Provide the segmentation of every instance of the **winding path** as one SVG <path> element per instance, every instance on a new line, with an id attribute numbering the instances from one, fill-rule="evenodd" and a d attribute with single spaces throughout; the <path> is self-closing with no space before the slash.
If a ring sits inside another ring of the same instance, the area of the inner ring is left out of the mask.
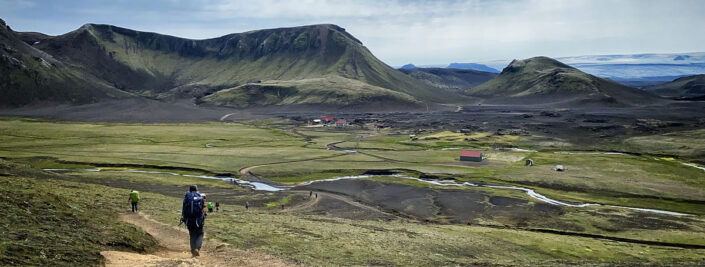
<path id="1" fill-rule="evenodd" d="M 313 197 L 307 201 L 297 205 L 291 207 L 284 210 L 285 212 L 298 211 L 304 210 L 315 207 L 316 204 L 322 199 L 328 198 L 338 200 L 350 205 L 366 210 L 385 215 L 395 217 L 399 217 L 399 216 L 386 212 L 379 208 L 356 201 L 352 198 L 347 196 L 316 190 L 315 193 L 318 194 L 318 198 Z M 308 194 L 309 191 L 294 190 L 289 192 L 303 194 Z"/>
<path id="2" fill-rule="evenodd" d="M 106 266 L 206 266 L 291 266 L 295 264 L 271 255 L 256 251 L 235 249 L 226 244 L 209 238 L 206 233 L 200 257 L 192 258 L 190 252 L 188 233 L 184 227 L 179 228 L 156 221 L 140 213 L 126 213 L 119 216 L 119 220 L 138 226 L 155 238 L 162 249 L 150 254 L 142 254 L 120 251 L 102 251 L 101 254 L 105 259 Z"/>

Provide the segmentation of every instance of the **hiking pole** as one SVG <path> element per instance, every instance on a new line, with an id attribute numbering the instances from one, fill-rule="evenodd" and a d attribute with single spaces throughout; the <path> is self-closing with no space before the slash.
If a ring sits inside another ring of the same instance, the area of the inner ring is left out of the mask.
<path id="1" fill-rule="evenodd" d="M 180 222 L 177 227 L 179 227 L 184 223 L 184 219 L 182 218 L 181 217 Z"/>

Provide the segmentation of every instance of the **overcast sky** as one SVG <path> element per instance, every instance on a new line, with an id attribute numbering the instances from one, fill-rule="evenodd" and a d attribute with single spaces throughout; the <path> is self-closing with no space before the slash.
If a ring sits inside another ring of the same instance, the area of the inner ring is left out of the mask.
<path id="1" fill-rule="evenodd" d="M 397 66 L 410 62 L 418 65 L 484 61 L 498 59 L 525 58 L 540 55 L 552 57 L 603 54 L 694 52 L 705 50 L 705 0 L 563 0 L 525 0 L 411 1 L 375 0 L 365 1 L 299 0 L 286 1 L 264 0 L 241 1 L 233 0 L 149 0 L 143 1 L 123 0 L 109 1 L 75 0 L 0 0 L 0 16 L 16 31 L 36 31 L 54 35 L 65 33 L 75 29 L 86 23 L 110 24 L 143 31 L 150 31 L 188 38 L 203 39 L 250 30 L 324 23 L 337 24 L 358 38 L 379 58 L 390 65 Z"/>

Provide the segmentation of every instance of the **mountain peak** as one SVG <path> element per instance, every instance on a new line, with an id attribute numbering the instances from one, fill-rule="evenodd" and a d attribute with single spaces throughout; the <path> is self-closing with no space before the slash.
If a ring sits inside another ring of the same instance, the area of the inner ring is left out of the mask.
<path id="1" fill-rule="evenodd" d="M 404 64 L 401 68 L 400 66 L 400 69 L 412 69 L 417 68 L 414 64 L 410 63 L 405 65 Z"/>
<path id="2" fill-rule="evenodd" d="M 521 60 L 514 59 L 508 66 L 503 69 L 502 73 L 507 72 L 512 73 L 528 69 L 536 71 L 544 71 L 550 69 L 560 68 L 575 69 L 559 61 L 549 57 L 542 56 L 538 56 L 527 59 Z"/>
<path id="3" fill-rule="evenodd" d="M 554 59 L 541 56 L 522 60 L 514 60 L 495 78 L 468 91 L 469 95 L 490 97 L 499 102 L 510 102 L 543 103 L 547 102 L 584 103 L 612 105 L 618 104 L 625 105 L 637 105 L 655 102 L 657 98 L 652 95 L 637 89 L 624 86 L 615 82 L 590 75 Z"/>
<path id="4" fill-rule="evenodd" d="M 340 103 L 340 99 L 349 99 L 349 105 L 363 104 L 372 100 L 361 96 L 376 95 L 379 102 L 388 97 L 391 103 L 420 107 L 420 101 L 443 102 L 458 99 L 454 92 L 437 92 L 434 88 L 393 69 L 379 60 L 354 37 L 343 28 L 333 24 L 321 24 L 284 28 L 266 29 L 226 35 L 214 38 L 197 40 L 134 30 L 111 25 L 88 23 L 69 33 L 53 37 L 24 35 L 27 42 L 72 67 L 83 76 L 127 93 L 161 99 L 191 98 L 198 101 L 212 99 L 205 97 L 221 90 L 230 89 L 228 94 L 219 94 L 218 103 L 235 103 L 239 106 L 263 104 L 271 105 L 320 104 Z M 300 97 L 277 97 L 279 102 L 242 101 L 239 96 L 250 94 L 254 99 L 260 96 L 267 96 L 268 89 L 278 94 L 288 92 Z M 323 96 L 313 94 L 323 89 L 328 90 Z M 262 86 L 250 85 L 254 80 Z"/>

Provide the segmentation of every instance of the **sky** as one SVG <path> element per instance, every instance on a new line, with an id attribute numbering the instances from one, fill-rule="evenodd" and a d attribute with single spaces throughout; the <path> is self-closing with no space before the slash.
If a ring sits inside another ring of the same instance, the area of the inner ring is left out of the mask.
<path id="1" fill-rule="evenodd" d="M 260 0 L 245 1 L 233 0 L 112 0 L 99 1 L 79 0 L 0 0 L 0 17 L 16 31 L 35 31 L 53 35 L 58 35 L 74 30 L 87 23 L 109 24 L 142 31 L 148 31 L 195 39 L 204 39 L 251 30 L 328 23 L 339 25 L 359 39 L 376 56 L 389 65 L 398 66 L 408 63 L 419 65 L 441 65 L 453 62 L 477 62 L 502 59 L 526 58 L 539 55 L 553 57 L 604 54 L 667 53 L 697 52 L 705 50 L 705 0 L 501 0 L 431 1 L 409 0 L 294 0 L 290 1 Z"/>

